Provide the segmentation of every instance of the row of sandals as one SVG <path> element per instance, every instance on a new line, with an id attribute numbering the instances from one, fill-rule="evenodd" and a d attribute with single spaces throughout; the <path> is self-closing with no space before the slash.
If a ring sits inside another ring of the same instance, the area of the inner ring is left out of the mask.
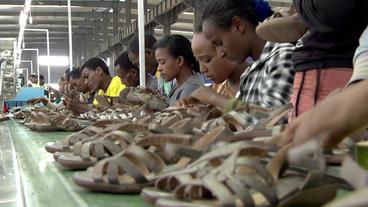
<path id="1" fill-rule="evenodd" d="M 143 118 L 135 122 L 125 121 L 100 121 L 81 131 L 66 137 L 62 142 L 48 143 L 45 147 L 48 152 L 53 153 L 56 162 L 67 168 L 85 170 L 75 173 L 73 178 L 76 184 L 93 191 L 113 193 L 141 193 L 146 201 L 157 206 L 263 206 L 272 206 L 310 202 L 313 204 L 326 202 L 334 198 L 336 191 L 336 185 L 325 179 L 324 172 L 326 167 L 321 153 L 316 146 L 312 152 L 316 157 L 310 156 L 306 152 L 291 163 L 293 167 L 308 167 L 301 173 L 285 167 L 287 163 L 287 153 L 290 147 L 280 149 L 273 143 L 277 140 L 271 136 L 283 128 L 271 126 L 287 113 L 286 107 L 270 114 L 273 117 L 267 117 L 255 125 L 244 131 L 231 131 L 231 124 L 214 127 L 206 132 L 202 130 L 201 124 L 209 121 L 205 114 L 214 109 L 209 107 L 198 110 L 199 106 L 182 110 L 164 111 L 165 117 L 148 121 Z M 306 199 L 320 194 L 323 192 L 324 196 L 319 199 Z M 186 113 L 192 110 L 202 114 Z M 257 141 L 250 141 L 258 137 L 263 137 Z M 264 166 L 264 160 L 271 160 Z M 305 166 L 306 160 L 310 164 Z"/>
<path id="2" fill-rule="evenodd" d="M 109 113 L 124 114 L 126 118 L 109 118 L 100 116 L 103 120 L 89 119 L 89 126 L 83 126 L 80 121 L 88 116 L 80 116 L 76 119 L 69 116 L 39 109 L 18 112 L 18 118 L 34 117 L 36 113 L 52 125 L 60 128 L 70 121 L 78 123 L 75 128 L 71 127 L 64 129 L 78 131 L 66 137 L 62 140 L 46 144 L 44 149 L 53 154 L 55 161 L 66 168 L 78 170 L 72 178 L 76 184 L 89 190 L 110 193 L 141 193 L 145 201 L 153 205 L 166 207 L 173 206 L 191 207 L 200 206 L 319 206 L 335 198 L 337 190 L 336 180 L 326 175 L 327 163 L 341 162 L 341 158 L 334 155 L 326 155 L 317 142 L 313 142 L 298 148 L 285 147 L 279 148 L 276 144 L 280 133 L 284 129 L 284 125 L 278 125 L 292 107 L 287 105 L 273 111 L 256 106 L 248 105 L 235 111 L 224 114 L 217 108 L 205 105 L 195 105 L 184 108 L 173 108 L 163 109 L 158 95 L 144 89 L 127 89 L 126 106 L 123 111 L 119 109 L 108 109 L 99 113 Z M 33 119 L 33 129 L 38 130 L 43 125 L 49 125 Z M 257 118 L 257 122 L 245 119 L 245 113 Z"/>

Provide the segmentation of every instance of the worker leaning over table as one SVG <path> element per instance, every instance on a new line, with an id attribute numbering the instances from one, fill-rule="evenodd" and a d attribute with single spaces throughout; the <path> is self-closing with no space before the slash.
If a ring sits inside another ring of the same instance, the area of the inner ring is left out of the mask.
<path id="1" fill-rule="evenodd" d="M 99 58 L 91 58 L 85 62 L 83 66 L 80 68 L 81 72 L 81 76 L 84 80 L 91 93 L 95 92 L 96 95 L 108 97 L 108 101 L 112 104 L 114 103 L 115 99 L 114 97 L 118 97 L 120 93 L 125 87 L 121 82 L 119 76 L 111 77 L 107 64 L 103 60 Z M 89 111 L 96 107 L 100 107 L 98 101 L 95 99 L 92 104 L 85 104 L 77 100 L 73 100 L 65 97 L 65 103 L 66 101 L 67 108 L 77 113 L 84 113 Z"/>

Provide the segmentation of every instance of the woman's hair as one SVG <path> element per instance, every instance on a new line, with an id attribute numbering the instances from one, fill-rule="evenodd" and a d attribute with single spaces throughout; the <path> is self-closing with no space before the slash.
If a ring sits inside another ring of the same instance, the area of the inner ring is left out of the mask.
<path id="1" fill-rule="evenodd" d="M 66 77 L 66 80 L 63 81 L 69 81 L 70 79 L 70 71 L 71 73 L 70 68 L 69 68 L 65 70 L 64 73 Z"/>
<path id="2" fill-rule="evenodd" d="M 138 34 L 136 34 L 129 40 L 128 47 L 128 51 L 134 54 L 139 55 L 139 38 Z M 154 49 L 154 45 L 157 41 L 155 37 L 154 36 L 150 34 L 146 34 L 145 37 L 145 48 L 148 49 Z"/>
<path id="3" fill-rule="evenodd" d="M 193 71 L 197 72 L 201 71 L 199 69 L 199 64 L 196 59 L 192 51 L 191 44 L 191 43 L 188 39 L 181 35 L 170 35 L 164 37 L 155 44 L 155 49 L 162 48 L 167 48 L 170 54 L 173 58 L 177 58 L 181 55 L 184 59 L 192 69 Z"/>
<path id="4" fill-rule="evenodd" d="M 194 27 L 194 33 L 203 33 L 202 25 L 202 21 L 199 22 L 201 23 L 197 23 Z"/>
<path id="5" fill-rule="evenodd" d="M 131 69 L 135 69 L 139 70 L 138 69 L 135 65 L 133 65 L 129 59 L 128 54 L 128 52 L 126 51 L 124 52 L 118 56 L 116 60 L 115 61 L 114 65 L 116 68 L 119 64 L 120 69 L 127 71 L 129 71 Z"/>
<path id="6" fill-rule="evenodd" d="M 81 77 L 81 73 L 79 68 L 73 68 L 72 72 L 71 70 L 70 73 L 70 78 L 76 80 L 76 79 L 80 79 Z"/>
<path id="7" fill-rule="evenodd" d="M 263 21 L 274 13 L 268 3 L 264 0 L 214 0 L 209 2 L 209 3 L 204 9 L 202 17 L 202 21 L 209 21 L 219 27 L 224 28 L 229 28 L 233 17 L 237 16 L 248 21 L 255 27 L 259 24 L 258 23 Z"/>

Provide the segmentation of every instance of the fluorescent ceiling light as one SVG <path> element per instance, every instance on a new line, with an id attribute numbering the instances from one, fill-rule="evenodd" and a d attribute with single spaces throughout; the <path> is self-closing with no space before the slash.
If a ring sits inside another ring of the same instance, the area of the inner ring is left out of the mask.
<path id="1" fill-rule="evenodd" d="M 194 13 L 192 12 L 183 12 L 184 15 L 194 15 Z"/>
<path id="2" fill-rule="evenodd" d="M 69 64 L 69 57 L 67 56 L 49 56 L 51 57 L 45 56 L 41 56 L 39 57 L 40 65 L 47 66 L 49 63 L 50 65 L 51 66 L 68 66 Z"/>
<path id="3" fill-rule="evenodd" d="M 107 66 L 110 67 L 111 63 L 110 61 L 112 60 L 108 57 L 105 62 L 106 62 Z"/>

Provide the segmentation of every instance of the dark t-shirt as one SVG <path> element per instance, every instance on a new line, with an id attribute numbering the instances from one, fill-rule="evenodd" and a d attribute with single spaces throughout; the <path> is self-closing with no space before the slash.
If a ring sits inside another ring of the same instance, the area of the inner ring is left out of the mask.
<path id="1" fill-rule="evenodd" d="M 293 56 L 293 63 L 296 71 L 301 71 L 310 69 L 338 67 L 343 68 L 352 68 L 352 61 L 355 50 L 359 43 L 359 38 L 366 27 L 368 22 L 368 11 L 367 13 L 368 4 L 368 0 L 293 0 L 293 1 L 298 12 L 304 21 L 310 25 L 310 31 L 297 44 Z"/>

